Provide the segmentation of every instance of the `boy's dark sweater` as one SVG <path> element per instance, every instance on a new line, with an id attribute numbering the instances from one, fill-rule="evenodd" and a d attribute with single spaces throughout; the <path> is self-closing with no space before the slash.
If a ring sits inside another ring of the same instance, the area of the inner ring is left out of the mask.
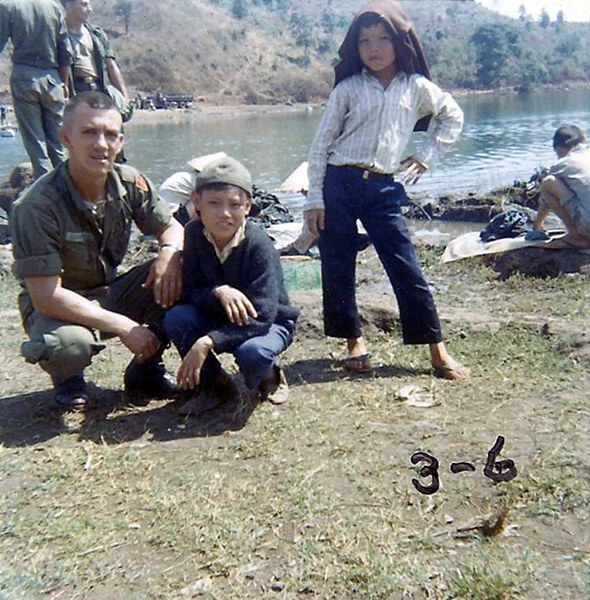
<path id="1" fill-rule="evenodd" d="M 299 314 L 298 310 L 290 305 L 283 278 L 279 255 L 265 231 L 251 222 L 246 223 L 245 238 L 231 253 L 227 260 L 221 265 L 212 244 L 204 237 L 203 224 L 199 221 L 191 221 L 185 229 L 183 268 L 183 299 L 215 319 L 216 326 L 207 334 L 213 339 L 215 352 L 231 352 L 248 339 L 266 334 L 273 323 L 295 322 Z M 234 325 L 228 319 L 224 309 L 213 295 L 214 289 L 222 285 L 228 285 L 241 291 L 254 306 L 258 314 L 256 318 L 250 318 L 250 323 L 245 326 Z"/>

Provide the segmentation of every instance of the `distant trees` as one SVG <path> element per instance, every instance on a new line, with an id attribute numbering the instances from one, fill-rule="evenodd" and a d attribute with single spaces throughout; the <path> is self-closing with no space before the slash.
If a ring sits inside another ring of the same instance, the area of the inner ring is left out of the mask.
<path id="1" fill-rule="evenodd" d="M 477 75 L 478 83 L 485 88 L 490 88 L 513 83 L 511 79 L 511 73 L 510 68 L 522 54 L 522 49 L 519 32 L 515 30 L 513 26 L 502 23 L 482 24 L 468 40 L 476 49 Z"/>
<path id="2" fill-rule="evenodd" d="M 563 25 L 565 21 L 564 17 L 564 13 L 563 10 L 559 10 L 556 16 L 556 23 L 559 25 Z"/>
<path id="3" fill-rule="evenodd" d="M 242 19 L 246 17 L 248 13 L 248 8 L 246 0 L 233 0 L 232 7 L 232 13 L 234 17 L 238 19 Z"/>
<path id="4" fill-rule="evenodd" d="M 130 84 L 140 89 L 171 89 L 176 85 L 215 92 L 215 81 L 245 80 L 249 87 L 251 100 L 290 99 L 327 93 L 332 85 L 332 67 L 337 59 L 337 51 L 360 0 L 206 0 L 212 10 L 194 11 L 195 2 L 160 2 L 153 0 L 114 0 L 96 4 L 97 23 L 109 23 L 108 18 L 118 19 L 122 27 L 124 18 L 132 17 L 134 32 L 138 32 L 137 44 L 121 44 L 118 55 Z M 548 26 L 544 27 L 537 11 L 533 17 L 525 8 L 530 5 L 523 0 L 513 0 L 518 11 L 516 20 L 494 14 L 472 1 L 424 0 L 404 0 L 421 40 L 434 80 L 446 89 L 493 89 L 509 87 L 525 92 L 547 83 L 564 85 L 576 81 L 590 83 L 590 29 L 584 24 L 567 22 L 562 14 L 552 15 Z M 161 26 L 169 19 L 177 31 L 180 23 L 187 25 L 187 40 L 170 35 L 172 28 Z M 157 61 L 154 52 L 147 54 L 147 44 L 146 39 L 164 60 Z M 302 75 L 297 85 L 289 83 L 294 74 Z M 267 51 L 258 43 L 247 43 L 253 39 L 264 40 Z M 147 18 L 137 19 L 136 15 L 145 11 Z M 113 8 L 116 4 L 119 16 L 113 17 Z M 196 64 L 204 64 L 204 69 L 191 68 Z M 234 56 L 236 60 L 226 61 L 227 56 Z M 235 25 L 228 29 L 227 20 Z"/>
<path id="5" fill-rule="evenodd" d="M 125 31 L 126 35 L 129 31 L 130 25 L 130 20 L 133 7 L 133 0 L 116 0 L 114 8 L 115 14 L 122 16 L 124 20 Z"/>

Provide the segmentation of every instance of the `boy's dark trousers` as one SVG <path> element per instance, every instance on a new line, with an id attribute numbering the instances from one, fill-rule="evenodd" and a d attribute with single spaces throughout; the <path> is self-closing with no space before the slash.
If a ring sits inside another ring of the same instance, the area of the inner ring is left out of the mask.
<path id="1" fill-rule="evenodd" d="M 247 387 L 251 390 L 256 390 L 264 377 L 274 365 L 275 357 L 281 353 L 292 343 L 295 329 L 294 321 L 288 321 L 284 323 L 274 323 L 266 334 L 250 338 L 239 345 L 233 352 Z M 221 325 L 217 320 L 199 310 L 196 306 L 189 304 L 179 304 L 168 310 L 164 322 L 165 330 L 176 347 L 181 357 L 185 356 L 190 350 L 195 341 Z M 221 369 L 221 365 L 213 353 L 210 353 L 202 368 L 199 388 L 206 387 L 213 382 Z"/>
<path id="2" fill-rule="evenodd" d="M 442 341 L 441 328 L 432 296 L 419 266 L 407 226 L 399 208 L 408 201 L 402 184 L 393 181 L 393 177 L 371 175 L 369 179 L 363 178 L 363 169 L 355 166 L 328 166 L 324 182 L 325 228 L 320 237 L 319 244 L 322 266 L 324 325 L 326 335 L 341 338 L 354 338 L 362 336 L 355 295 L 355 271 L 357 248 L 357 218 L 363 224 L 388 275 L 398 302 L 404 344 L 428 344 Z"/>

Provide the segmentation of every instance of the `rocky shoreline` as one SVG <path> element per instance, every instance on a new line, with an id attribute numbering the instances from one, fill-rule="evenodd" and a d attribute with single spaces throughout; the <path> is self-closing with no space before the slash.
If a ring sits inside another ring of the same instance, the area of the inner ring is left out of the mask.
<path id="1" fill-rule="evenodd" d="M 447 221 L 486 224 L 494 217 L 509 208 L 516 208 L 532 221 L 536 211 L 538 200 L 537 185 L 538 179 L 535 173 L 528 182 L 516 182 L 511 186 L 496 189 L 485 195 L 473 193 L 445 195 L 434 198 L 429 196 L 413 195 L 405 213 L 407 218 L 418 220 Z M 573 250 L 550 251 L 538 248 L 526 248 L 502 254 L 489 255 L 479 258 L 499 272 L 500 279 L 505 279 L 516 273 L 534 277 L 555 277 L 563 273 L 580 272 L 590 264 L 590 253 Z M 13 171 L 8 180 L 0 184 L 0 271 L 9 273 L 12 262 L 12 256 L 7 215 L 11 204 L 18 195 L 32 180 L 22 165 L 18 165 Z M 136 243 L 148 254 L 153 250 L 149 244 L 138 240 Z M 433 245 L 432 241 L 416 240 L 416 245 Z M 433 244 L 440 246 L 440 241 Z M 166 111 L 174 113 L 178 111 Z"/>

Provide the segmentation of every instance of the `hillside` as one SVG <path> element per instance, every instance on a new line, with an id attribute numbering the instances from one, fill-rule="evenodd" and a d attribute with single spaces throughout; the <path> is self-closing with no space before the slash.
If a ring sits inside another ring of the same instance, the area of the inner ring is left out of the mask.
<path id="1" fill-rule="evenodd" d="M 93 21 L 107 30 L 130 88 L 135 91 L 180 91 L 192 93 L 202 101 L 221 103 L 273 103 L 317 101 L 327 97 L 332 81 L 332 64 L 351 17 L 362 4 L 359 0 L 199 0 L 174 1 L 126 0 L 130 8 L 127 33 L 123 16 L 116 13 L 115 6 L 125 4 L 124 0 L 106 0 L 95 3 Z M 587 25 L 552 22 L 537 23 L 524 14 L 520 20 L 512 20 L 487 10 L 471 0 L 408 0 L 403 2 L 412 16 L 430 62 L 435 79 L 445 87 L 475 89 L 510 85 L 528 89 L 537 84 L 587 81 L 590 70 L 590 31 Z M 8 54 L 5 50 L 0 60 L 0 92 L 8 90 Z"/>

